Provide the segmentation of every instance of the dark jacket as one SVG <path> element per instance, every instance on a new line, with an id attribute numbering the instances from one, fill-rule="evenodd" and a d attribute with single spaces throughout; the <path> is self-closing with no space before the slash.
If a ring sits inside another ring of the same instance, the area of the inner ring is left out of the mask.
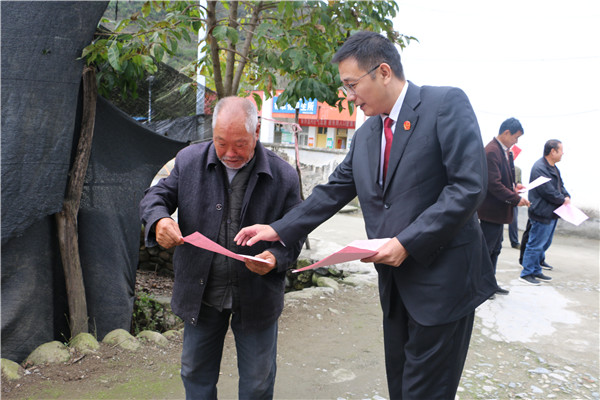
<path id="1" fill-rule="evenodd" d="M 141 220 L 146 227 L 146 245 L 150 247 L 157 244 L 152 227 L 159 219 L 170 216 L 177 209 L 179 226 L 183 236 L 198 231 L 213 241 L 217 241 L 227 199 L 224 182 L 225 176 L 224 166 L 217 158 L 213 142 L 190 145 L 178 153 L 173 170 L 168 177 L 160 180 L 158 184 L 148 189 L 140 205 Z M 234 252 L 249 255 L 256 255 L 268 249 L 277 259 L 277 268 L 262 276 L 248 270 L 243 262 L 235 261 L 239 280 L 240 313 L 244 329 L 261 329 L 275 322 L 283 308 L 285 272 L 299 255 L 304 237 L 285 246 L 278 242 L 260 242 L 250 247 L 230 248 Z M 258 141 L 255 152 L 255 167 L 249 179 L 241 210 L 240 227 L 259 223 L 268 224 L 280 218 L 301 201 L 298 176 L 292 167 L 272 152 L 266 149 Z M 175 314 L 196 326 L 214 253 L 188 244 L 176 247 L 174 258 L 175 279 L 171 304 Z"/>
<path id="2" fill-rule="evenodd" d="M 550 223 L 553 219 L 557 219 L 558 215 L 552 212 L 564 203 L 566 197 L 571 197 L 565 188 L 561 177 L 560 172 L 556 166 L 551 166 L 544 157 L 535 162 L 530 173 L 530 183 L 539 177 L 542 176 L 552 179 L 550 181 L 539 186 L 529 191 L 529 200 L 531 203 L 528 213 L 530 219 L 546 224 Z"/>
<path id="3" fill-rule="evenodd" d="M 487 181 L 486 161 L 478 123 L 467 96 L 459 88 L 420 86 L 410 83 L 396 125 L 385 184 L 382 188 L 378 182 L 383 124 L 380 116 L 370 117 L 356 132 L 347 156 L 331 175 L 327 184 L 316 187 L 308 198 L 281 220 L 271 224 L 285 243 L 298 239 L 327 219 L 358 195 L 368 237 L 372 239 L 396 237 L 410 255 L 400 267 L 378 264 L 380 298 L 384 316 L 390 315 L 394 297 L 399 295 L 412 319 L 425 326 L 440 325 L 455 321 L 470 313 L 493 293 L 497 287 L 490 258 L 475 213 L 485 196 Z"/>
<path id="4" fill-rule="evenodd" d="M 521 198 L 514 190 L 515 179 L 512 168 L 502 147 L 498 140 L 494 138 L 487 144 L 485 148 L 488 176 L 488 183 L 486 196 L 484 201 L 478 210 L 478 216 L 480 220 L 498 224 L 506 224 L 511 222 L 513 218 L 514 208 L 520 202 Z"/>

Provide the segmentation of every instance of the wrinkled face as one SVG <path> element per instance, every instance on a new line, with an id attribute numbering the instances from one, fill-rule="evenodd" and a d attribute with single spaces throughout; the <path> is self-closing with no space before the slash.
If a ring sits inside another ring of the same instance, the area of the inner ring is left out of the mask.
<path id="1" fill-rule="evenodd" d="M 356 106 L 361 108 L 365 115 L 370 116 L 381 114 L 385 112 L 385 92 L 383 89 L 383 83 L 379 69 L 376 68 L 368 75 L 369 70 L 365 70 L 359 67 L 357 61 L 353 58 L 347 58 L 339 63 L 338 67 L 340 78 L 343 83 L 350 90 L 347 90 L 347 100 L 354 102 Z"/>
<path id="2" fill-rule="evenodd" d="M 245 165 L 253 158 L 259 131 L 252 133 L 248 133 L 245 126 L 244 118 L 230 118 L 220 117 L 217 121 L 213 130 L 213 139 L 217 156 L 228 168 L 235 169 L 240 169 Z"/>
<path id="3" fill-rule="evenodd" d="M 556 163 L 560 161 L 561 161 L 562 157 L 564 153 L 563 151 L 563 147 L 562 143 L 559 143 L 557 149 L 552 149 L 550 153 L 555 164 Z"/>

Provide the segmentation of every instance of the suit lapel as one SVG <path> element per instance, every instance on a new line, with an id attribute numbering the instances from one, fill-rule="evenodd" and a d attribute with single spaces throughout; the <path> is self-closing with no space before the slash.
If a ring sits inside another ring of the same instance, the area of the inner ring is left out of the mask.
<path id="1" fill-rule="evenodd" d="M 396 123 L 388 167 L 387 177 L 384 188 L 384 193 L 394 176 L 398 166 L 409 141 L 413 135 L 417 125 L 419 116 L 414 109 L 420 104 L 420 87 L 410 83 Z"/>

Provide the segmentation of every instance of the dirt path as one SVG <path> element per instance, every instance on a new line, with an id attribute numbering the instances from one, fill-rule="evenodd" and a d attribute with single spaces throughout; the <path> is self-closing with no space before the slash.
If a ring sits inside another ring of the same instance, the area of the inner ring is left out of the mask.
<path id="1" fill-rule="evenodd" d="M 599 399 L 598 376 L 598 301 L 600 288 L 598 274 L 598 241 L 557 236 L 548 255 L 555 267 L 553 283 L 538 287 L 527 286 L 518 281 L 517 251 L 506 247 L 500 257 L 497 274 L 499 281 L 512 293 L 484 303 L 478 310 L 470 349 L 458 394 L 459 399 L 493 398 L 498 399 L 573 399 Z M 361 274 L 367 283 L 359 287 L 343 285 L 334 293 L 312 288 L 286 295 L 286 305 L 279 324 L 278 366 L 275 399 L 386 399 L 388 395 L 384 369 L 381 315 L 374 274 Z M 165 349 L 146 344 L 136 353 L 103 346 L 99 354 L 85 357 L 74 364 L 31 368 L 28 375 L 16 383 L 2 382 L 2 399 L 151 399 L 184 398 L 184 392 L 179 374 L 180 340 L 173 340 Z M 337 216 L 316 232 L 311 239 L 314 254 L 334 250 L 351 241 L 339 234 L 336 242 L 330 241 L 332 229 L 354 237 L 362 229 L 354 217 Z M 237 399 L 237 369 L 232 334 L 228 333 L 219 384 L 219 398 Z M 365 273 L 371 271 L 368 266 L 354 266 L 355 270 Z"/>

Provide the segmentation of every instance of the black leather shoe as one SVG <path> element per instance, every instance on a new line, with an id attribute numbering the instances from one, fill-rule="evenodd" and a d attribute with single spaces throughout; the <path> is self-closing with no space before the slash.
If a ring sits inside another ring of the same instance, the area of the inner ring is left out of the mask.
<path id="1" fill-rule="evenodd" d="M 501 295 L 507 295 L 509 294 L 509 290 L 504 289 L 500 287 L 497 288 L 495 293 Z"/>
<path id="2" fill-rule="evenodd" d="M 553 267 L 548 264 L 545 261 L 540 264 L 540 265 L 542 269 L 549 270 L 553 270 Z"/>
<path id="3" fill-rule="evenodd" d="M 511 244 L 511 247 L 514 249 L 519 249 L 519 251 L 521 247 L 520 243 L 515 243 Z"/>
<path id="4" fill-rule="evenodd" d="M 493 294 L 487 299 L 490 300 L 494 300 L 495 298 L 495 294 Z"/>

